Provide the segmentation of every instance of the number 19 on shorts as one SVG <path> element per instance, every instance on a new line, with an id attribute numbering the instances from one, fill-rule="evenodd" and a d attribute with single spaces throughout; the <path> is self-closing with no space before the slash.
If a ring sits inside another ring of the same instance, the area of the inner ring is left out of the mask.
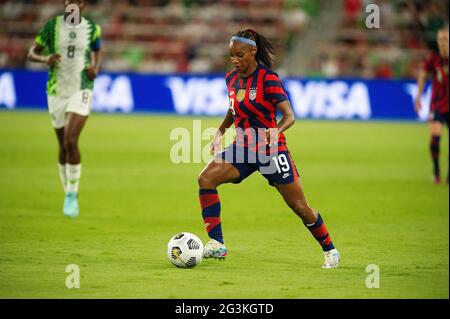
<path id="1" fill-rule="evenodd" d="M 290 165 L 288 160 L 285 154 L 280 154 L 280 155 L 272 157 L 272 159 L 275 163 L 278 173 L 287 172 L 290 170 Z"/>

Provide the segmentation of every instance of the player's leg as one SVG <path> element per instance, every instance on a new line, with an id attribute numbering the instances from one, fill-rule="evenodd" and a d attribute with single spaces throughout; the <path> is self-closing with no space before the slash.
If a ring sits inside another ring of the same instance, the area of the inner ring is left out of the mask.
<path id="1" fill-rule="evenodd" d="M 204 246 L 204 257 L 207 258 L 212 257 L 221 259 L 225 258 L 227 254 L 227 250 L 224 244 L 221 221 L 220 217 L 221 209 L 220 201 L 217 189 L 221 184 L 232 182 L 240 178 L 240 173 L 236 167 L 229 163 L 221 159 L 214 159 L 203 169 L 198 178 L 200 204 L 202 211 L 202 216 L 206 230 L 211 240 Z"/>
<path id="2" fill-rule="evenodd" d="M 67 119 L 67 123 L 64 132 L 64 146 L 66 154 L 66 160 L 67 164 L 76 165 L 81 164 L 81 157 L 80 150 L 78 144 L 79 139 L 82 130 L 89 116 L 86 116 L 74 113 L 69 112 L 66 113 Z"/>
<path id="3" fill-rule="evenodd" d="M 314 209 L 310 207 L 306 199 L 300 179 L 297 179 L 289 184 L 284 185 L 274 184 L 274 185 L 285 201 L 295 214 L 301 218 L 304 224 L 321 246 L 324 253 L 325 260 L 322 266 L 324 268 L 335 268 L 339 266 L 340 256 L 332 243 L 330 235 L 320 214 Z"/>
<path id="4" fill-rule="evenodd" d="M 286 203 L 296 215 L 300 217 L 305 225 L 322 247 L 323 251 L 328 251 L 334 249 L 334 246 L 332 242 L 328 231 L 320 214 L 314 208 L 310 207 L 306 199 L 300 179 L 297 179 L 289 184 L 284 185 L 274 184 L 274 185 L 283 198 Z"/>
<path id="5" fill-rule="evenodd" d="M 439 184 L 441 180 L 440 175 L 440 166 L 439 162 L 440 152 L 440 141 L 442 133 L 442 123 L 436 119 L 432 119 L 429 123 L 430 132 L 431 136 L 430 145 L 430 150 L 433 163 L 433 167 L 434 181 L 435 184 Z"/>
<path id="6" fill-rule="evenodd" d="M 65 111 L 67 104 L 67 100 L 58 96 L 47 95 L 48 104 L 48 108 L 50 115 L 52 125 L 55 131 L 58 143 L 59 148 L 58 153 L 58 169 L 61 182 L 65 191 L 67 181 L 66 174 L 66 153 L 64 147 L 64 135 L 65 115 Z"/>
<path id="7" fill-rule="evenodd" d="M 58 167 L 60 179 L 63 186 L 64 191 L 65 191 L 67 182 L 66 171 L 66 154 L 64 146 L 64 127 L 56 129 L 55 128 L 56 137 L 57 135 L 58 145 Z"/>
<path id="8" fill-rule="evenodd" d="M 201 172 L 198 178 L 198 182 L 200 189 L 215 189 L 219 186 L 225 183 L 229 183 L 235 181 L 240 178 L 240 173 L 238 169 L 233 165 L 229 163 L 224 160 L 218 159 L 212 159 L 207 165 Z"/>
<path id="9" fill-rule="evenodd" d="M 78 143 L 81 132 L 88 118 L 92 105 L 92 96 L 93 94 L 91 90 L 86 89 L 76 92 L 73 96 L 68 99 L 68 104 L 65 111 L 66 119 L 66 123 L 64 133 L 64 145 L 66 153 L 66 169 L 67 183 L 66 196 L 64 206 L 64 211 L 67 216 L 72 217 L 77 217 L 79 213 L 78 196 L 79 180 L 81 176 L 81 157 Z"/>
<path id="10" fill-rule="evenodd" d="M 269 164 L 276 163 L 274 170 L 268 170 L 272 165 L 262 164 L 259 168 L 264 177 L 276 188 L 283 198 L 286 203 L 292 210 L 295 214 L 301 218 L 304 224 L 321 246 L 326 260 L 322 266 L 324 268 L 334 268 L 338 267 L 340 258 L 339 254 L 332 243 L 330 235 L 326 227 L 320 214 L 313 208 L 309 206 L 302 185 L 300 181 L 298 172 L 296 167 L 288 150 L 277 153 L 276 156 L 271 155 L 271 160 Z"/>
<path id="11" fill-rule="evenodd" d="M 66 154 L 66 175 L 67 179 L 66 196 L 64 206 L 64 214 L 70 217 L 77 217 L 79 213 L 78 196 L 79 180 L 81 176 L 81 157 L 78 143 L 81 132 L 87 120 L 88 116 L 81 115 L 75 113 L 69 112 L 66 113 L 67 121 L 64 132 L 64 147 Z"/>
<path id="12" fill-rule="evenodd" d="M 289 184 L 281 185 L 283 184 L 274 184 L 275 187 L 281 195 L 286 203 L 297 216 L 302 219 L 303 223 L 306 225 L 312 225 L 317 221 L 318 217 L 318 212 L 314 208 L 310 207 L 305 196 L 302 185 L 300 179 L 296 179 L 296 180 Z"/>

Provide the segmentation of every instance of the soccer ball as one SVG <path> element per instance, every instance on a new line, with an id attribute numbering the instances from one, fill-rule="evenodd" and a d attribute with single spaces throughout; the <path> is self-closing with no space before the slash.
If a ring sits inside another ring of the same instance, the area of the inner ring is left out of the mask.
<path id="1" fill-rule="evenodd" d="M 204 247 L 202 241 L 195 235 L 191 233 L 185 232 L 181 232 L 172 237 L 169 242 L 168 245 L 167 255 L 172 264 L 180 268 L 191 268 L 198 264 L 202 261 L 203 249 Z"/>

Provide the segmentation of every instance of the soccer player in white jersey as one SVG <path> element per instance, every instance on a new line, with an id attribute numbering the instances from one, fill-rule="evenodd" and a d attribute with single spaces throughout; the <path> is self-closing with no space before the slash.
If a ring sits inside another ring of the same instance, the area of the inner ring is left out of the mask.
<path id="1" fill-rule="evenodd" d="M 79 136 L 87 120 L 92 104 L 94 80 L 98 74 L 101 60 L 101 29 L 99 25 L 77 13 L 82 13 L 86 4 L 86 0 L 64 0 L 66 14 L 53 17 L 44 25 L 35 39 L 35 43 L 28 53 L 28 59 L 35 62 L 46 63 L 49 67 L 49 74 L 47 86 L 48 107 L 52 124 L 55 130 L 59 144 L 59 172 L 65 192 L 65 196 L 63 212 L 67 216 L 73 218 L 79 216 L 78 193 L 78 187 L 81 174 L 81 160 L 78 145 Z"/>

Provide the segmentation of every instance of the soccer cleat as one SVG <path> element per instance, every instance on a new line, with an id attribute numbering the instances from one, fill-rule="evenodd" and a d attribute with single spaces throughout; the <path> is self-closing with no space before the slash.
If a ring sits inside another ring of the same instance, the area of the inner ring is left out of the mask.
<path id="1" fill-rule="evenodd" d="M 73 192 L 67 192 L 65 196 L 64 205 L 63 212 L 64 210 L 64 215 L 71 218 L 76 218 L 79 214 L 78 196 L 77 193 Z"/>
<path id="2" fill-rule="evenodd" d="M 203 258 L 213 258 L 221 260 L 224 260 L 227 255 L 227 249 L 224 244 L 221 243 L 213 239 L 212 239 L 204 245 Z"/>
<path id="3" fill-rule="evenodd" d="M 340 255 L 337 249 L 332 249 L 332 250 L 324 252 L 324 262 L 322 266 L 322 268 L 326 268 L 328 269 L 333 268 L 337 268 L 339 265 L 340 259 Z"/>

